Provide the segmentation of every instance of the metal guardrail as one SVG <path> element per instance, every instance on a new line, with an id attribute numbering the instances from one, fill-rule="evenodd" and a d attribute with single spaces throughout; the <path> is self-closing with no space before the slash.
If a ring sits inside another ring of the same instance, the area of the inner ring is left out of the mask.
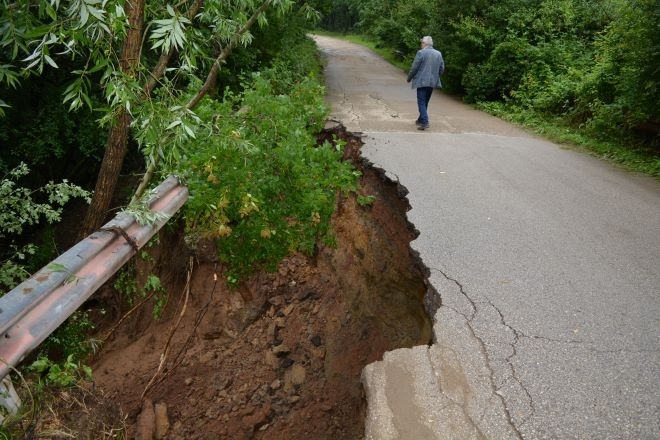
<path id="1" fill-rule="evenodd" d="M 28 279 L 0 298 L 0 379 L 2 379 L 55 330 L 138 251 L 187 201 L 188 191 L 175 176 L 170 176 L 152 191 L 148 204 L 150 211 L 163 214 L 162 219 L 151 225 L 139 225 L 131 214 L 120 213 L 115 218 L 61 255 Z"/>

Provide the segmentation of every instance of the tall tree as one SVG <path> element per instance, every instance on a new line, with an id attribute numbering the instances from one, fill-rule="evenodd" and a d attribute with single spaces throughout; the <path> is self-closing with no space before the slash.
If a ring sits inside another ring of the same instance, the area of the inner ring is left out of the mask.
<path id="1" fill-rule="evenodd" d="M 126 107 L 122 106 L 118 108 L 116 115 L 109 130 L 104 156 L 95 187 L 94 196 L 85 216 L 79 235 L 83 237 L 98 227 L 104 219 L 111 202 L 123 164 L 127 149 L 130 128 L 131 116 Z M 130 78 L 134 78 L 139 64 L 144 23 L 144 12 L 145 0 L 132 0 L 127 3 L 127 11 L 128 29 L 119 60 L 119 67 L 122 74 Z"/>

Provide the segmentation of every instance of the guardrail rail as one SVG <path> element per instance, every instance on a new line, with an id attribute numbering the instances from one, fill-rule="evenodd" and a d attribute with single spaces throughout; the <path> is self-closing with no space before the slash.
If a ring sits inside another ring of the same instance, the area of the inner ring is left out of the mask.
<path id="1" fill-rule="evenodd" d="M 38 346 L 153 237 L 158 230 L 184 205 L 188 198 L 188 189 L 174 176 L 170 176 L 151 192 L 147 207 L 153 212 L 162 214 L 154 224 L 140 226 L 132 214 L 120 213 L 112 220 L 61 255 L 22 283 L 0 298 L 0 380 L 4 379 L 33 350 Z M 9 412 L 14 412 L 19 403 L 10 401 L 7 405 L 0 402 Z M 14 390 L 10 386 L 2 395 L 9 395 Z"/>

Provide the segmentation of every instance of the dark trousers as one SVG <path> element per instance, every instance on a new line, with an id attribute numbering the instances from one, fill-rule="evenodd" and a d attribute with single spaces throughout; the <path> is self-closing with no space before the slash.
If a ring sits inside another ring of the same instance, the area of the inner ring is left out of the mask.
<path id="1" fill-rule="evenodd" d="M 429 102 L 433 91 L 433 87 L 420 87 L 416 89 L 417 93 L 417 102 L 419 111 L 419 115 L 418 122 L 422 125 L 429 125 L 428 110 L 427 112 Z"/>

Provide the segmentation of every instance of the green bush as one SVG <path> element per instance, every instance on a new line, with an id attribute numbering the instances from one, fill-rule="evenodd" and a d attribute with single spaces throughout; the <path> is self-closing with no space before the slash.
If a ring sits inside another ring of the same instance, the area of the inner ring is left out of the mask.
<path id="1" fill-rule="evenodd" d="M 294 251 L 313 253 L 319 240 L 331 239 L 330 218 L 334 210 L 336 191 L 355 191 L 359 175 L 350 164 L 341 160 L 342 149 L 329 144 L 317 145 L 316 135 L 323 127 L 328 111 L 324 98 L 324 91 L 315 73 L 319 69 L 315 46 L 306 41 L 291 50 L 297 55 L 298 61 L 288 54 L 274 60 L 273 67 L 254 74 L 245 80 L 242 93 L 227 92 L 223 100 L 204 100 L 196 110 L 199 121 L 210 121 L 207 136 L 189 140 L 178 168 L 186 170 L 182 176 L 192 194 L 184 209 L 188 235 L 193 242 L 203 237 L 216 240 L 220 259 L 228 264 L 228 280 L 236 282 L 258 268 L 272 270 L 283 257 Z"/>
<path id="2" fill-rule="evenodd" d="M 588 108 L 593 116 L 591 123 L 596 132 L 604 130 L 611 132 L 613 128 L 626 129 L 634 128 L 645 122 L 660 122 L 660 31 L 660 7 L 657 1 L 649 0 L 638 0 L 629 2 L 622 2 L 617 16 L 597 39 L 595 45 L 598 54 L 592 70 L 581 86 L 580 101 L 583 108 Z"/>
<path id="3" fill-rule="evenodd" d="M 512 38 L 497 45 L 489 58 L 485 63 L 470 66 L 466 71 L 463 77 L 463 85 L 466 91 L 465 97 L 469 102 L 488 101 L 511 97 L 511 92 L 518 88 L 526 70 L 535 62 L 536 50 L 523 38 Z"/>
<path id="4" fill-rule="evenodd" d="M 229 279 L 235 281 L 260 267 L 272 270 L 281 259 L 292 251 L 313 252 L 317 241 L 329 234 L 329 219 L 334 209 L 336 190 L 355 190 L 357 175 L 350 165 L 340 161 L 342 152 L 328 144 L 317 147 L 314 134 L 320 130 L 327 111 L 322 101 L 322 89 L 315 80 L 305 79 L 292 88 L 289 95 L 274 94 L 271 82 L 262 75 L 255 75 L 252 85 L 241 96 L 228 96 L 224 103 L 208 101 L 198 112 L 224 115 L 216 121 L 215 133 L 204 141 L 204 148 L 197 151 L 188 159 L 190 173 L 185 177 L 192 196 L 184 209 L 189 235 L 216 239 L 220 257 L 230 268 Z M 229 111 L 238 107 L 238 112 Z"/>
<path id="5" fill-rule="evenodd" d="M 543 113 L 576 117 L 576 106 L 580 84 L 589 68 L 590 52 L 588 47 L 570 40 L 554 40 L 532 47 L 530 51 L 531 58 L 523 73 L 515 90 L 510 93 L 516 104 Z"/>
<path id="6" fill-rule="evenodd" d="M 36 254 L 40 252 L 36 244 L 31 243 L 26 244 L 22 236 L 26 231 L 40 224 L 53 224 L 60 220 L 63 207 L 73 198 L 83 198 L 89 201 L 90 193 L 66 181 L 56 184 L 51 182 L 40 188 L 34 189 L 28 188 L 22 185 L 22 180 L 30 173 L 26 164 L 22 163 L 0 180 L 0 242 L 4 245 L 0 255 L 0 288 L 9 289 L 13 287 L 29 275 L 29 271 L 39 269 L 30 265 Z"/>

